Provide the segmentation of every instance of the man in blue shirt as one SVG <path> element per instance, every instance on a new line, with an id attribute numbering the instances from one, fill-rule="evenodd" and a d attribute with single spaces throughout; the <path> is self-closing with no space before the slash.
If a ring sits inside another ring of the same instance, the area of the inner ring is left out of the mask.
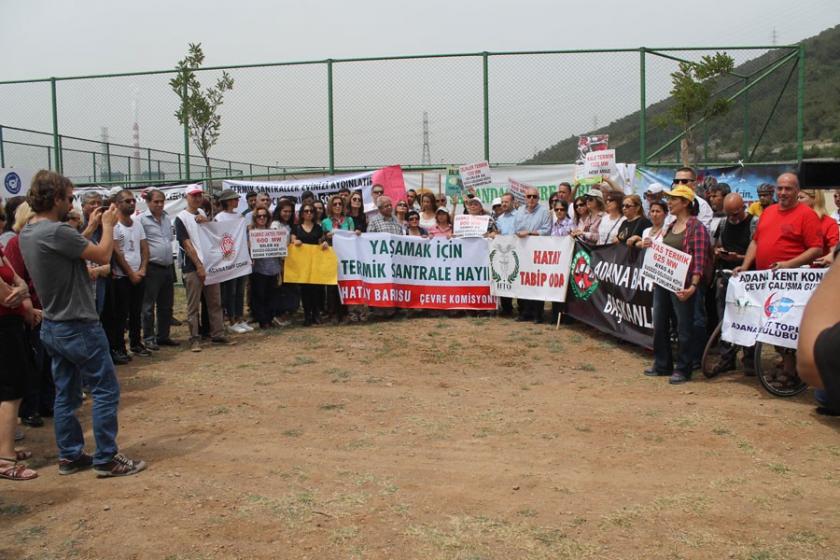
<path id="1" fill-rule="evenodd" d="M 523 238 L 530 236 L 549 235 L 551 227 L 551 222 L 547 207 L 539 205 L 539 193 L 536 188 L 528 187 L 525 191 L 526 204 L 518 209 L 515 215 L 514 224 L 514 232 L 518 237 Z M 532 320 L 536 323 L 542 323 L 544 315 L 544 302 L 519 299 L 519 316 L 516 320 L 520 322 Z"/>

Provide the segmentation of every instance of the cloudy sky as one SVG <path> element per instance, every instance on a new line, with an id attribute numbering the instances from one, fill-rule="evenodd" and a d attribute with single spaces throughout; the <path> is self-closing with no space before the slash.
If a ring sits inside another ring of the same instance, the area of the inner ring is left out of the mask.
<path id="1" fill-rule="evenodd" d="M 768 0 L 684 2 L 603 0 L 598 2 L 516 0 L 394 2 L 385 0 L 196 2 L 96 0 L 84 1 L 0 0 L 4 23 L 0 41 L 0 80 L 168 69 L 185 53 L 187 42 L 202 42 L 208 65 L 219 65 L 358 57 L 467 52 L 689 46 L 770 45 L 794 43 L 840 23 L 840 4 L 837 0 L 791 1 Z M 336 164 L 419 163 L 422 147 L 422 112 L 429 112 L 432 160 L 480 160 L 483 146 L 480 57 L 412 62 L 338 64 L 335 69 Z M 562 138 L 604 124 L 639 107 L 638 54 L 492 58 L 490 64 L 491 160 L 518 161 Z M 223 135 L 213 154 L 249 162 L 287 165 L 326 165 L 326 67 L 319 65 L 233 71 L 236 83 L 223 108 Z M 183 139 L 172 115 L 176 102 L 164 76 L 58 82 L 59 126 L 63 133 L 97 139 L 105 125 L 112 141 L 130 143 L 135 99 L 143 146 L 182 151 Z M 0 124 L 50 131 L 49 88 L 45 83 L 20 86 L 0 86 Z M 673 66 L 664 61 L 649 62 L 648 101 L 666 96 L 670 86 L 667 77 Z M 759 55 L 761 50 L 739 54 L 739 61 Z"/>

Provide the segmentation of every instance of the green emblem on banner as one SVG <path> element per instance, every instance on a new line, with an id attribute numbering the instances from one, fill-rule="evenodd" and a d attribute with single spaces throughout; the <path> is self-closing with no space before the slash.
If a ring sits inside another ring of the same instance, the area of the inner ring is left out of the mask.
<path id="1" fill-rule="evenodd" d="M 573 280 L 572 285 L 573 292 L 578 299 L 586 300 L 599 288 L 599 282 L 591 268 L 591 263 L 590 256 L 585 250 L 578 250 L 575 254 L 572 260 L 572 276 Z"/>
<path id="2" fill-rule="evenodd" d="M 501 245 L 491 251 L 489 257 L 493 281 L 502 289 L 510 290 L 519 272 L 520 264 L 518 255 L 511 245 Z"/>

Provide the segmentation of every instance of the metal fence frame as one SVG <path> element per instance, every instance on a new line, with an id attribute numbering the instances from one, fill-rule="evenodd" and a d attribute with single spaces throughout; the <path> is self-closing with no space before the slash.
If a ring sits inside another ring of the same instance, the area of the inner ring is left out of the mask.
<path id="1" fill-rule="evenodd" d="M 474 58 L 480 61 L 482 71 L 483 137 L 483 157 L 491 163 L 489 61 L 491 57 L 506 57 L 526 55 L 570 55 L 592 53 L 638 53 L 640 90 L 639 166 L 666 166 L 674 163 L 658 163 L 651 160 L 679 141 L 686 133 L 681 132 L 653 151 L 647 152 L 646 60 L 648 56 L 662 57 L 679 62 L 692 62 L 667 53 L 679 51 L 711 51 L 764 50 L 789 51 L 778 59 L 748 75 L 730 74 L 741 81 L 742 86 L 726 98 L 731 101 L 744 97 L 745 126 L 741 160 L 748 163 L 754 153 L 796 69 L 798 74 L 796 89 L 796 161 L 802 161 L 804 148 L 804 112 L 805 50 L 802 44 L 778 46 L 670 47 L 645 47 L 618 49 L 557 50 L 484 52 L 335 59 L 202 67 L 195 73 L 241 69 L 307 65 L 324 65 L 327 81 L 328 152 L 326 156 L 329 165 L 318 167 L 287 168 L 211 158 L 210 176 L 193 174 L 191 159 L 200 156 L 192 155 L 188 126 L 183 126 L 184 154 L 153 149 L 158 153 L 174 156 L 177 160 L 180 181 L 188 182 L 214 179 L 283 176 L 307 173 L 356 171 L 357 167 L 336 167 L 335 162 L 335 145 L 333 81 L 334 65 L 382 61 L 454 58 Z M 157 179 L 130 178 L 116 181 L 95 175 L 97 153 L 62 147 L 63 138 L 92 142 L 96 141 L 61 134 L 59 128 L 58 102 L 56 84 L 62 81 L 156 75 L 178 73 L 175 69 L 1 81 L 0 86 L 34 83 L 50 83 L 52 132 L 46 133 L 0 125 L 0 168 L 5 164 L 3 145 L 17 143 L 3 139 L 3 129 L 51 135 L 52 145 L 33 145 L 45 149 L 50 168 L 63 172 L 63 152 L 93 153 L 94 173 L 91 182 L 101 184 L 130 182 L 136 184 L 161 182 Z M 791 71 L 751 152 L 749 133 L 746 126 L 749 108 L 746 97 L 751 89 L 791 61 Z M 142 148 L 146 151 L 149 176 L 153 174 L 151 148 Z M 701 161 L 698 165 L 712 166 L 729 165 L 736 162 L 717 162 Z M 403 167 L 413 170 L 440 169 L 441 165 Z M 133 150 L 133 145 L 106 143 L 106 158 L 112 145 Z M 691 124 L 692 129 L 706 122 L 704 117 Z M 796 162 L 750 162 L 759 165 Z M 244 168 L 234 170 L 233 165 L 247 166 L 248 173 Z"/>

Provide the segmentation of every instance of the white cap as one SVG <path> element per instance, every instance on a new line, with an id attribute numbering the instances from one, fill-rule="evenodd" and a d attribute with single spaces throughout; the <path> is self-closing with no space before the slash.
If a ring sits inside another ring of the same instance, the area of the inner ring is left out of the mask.
<path id="1" fill-rule="evenodd" d="M 495 198 L 494 198 L 492 202 L 491 207 L 494 207 L 502 204 L 502 199 L 499 197 Z"/>
<path id="2" fill-rule="evenodd" d="M 665 189 L 663 185 L 659 183 L 655 182 L 651 184 L 650 184 L 648 188 L 645 192 L 647 193 L 658 194 L 664 192 Z"/>

